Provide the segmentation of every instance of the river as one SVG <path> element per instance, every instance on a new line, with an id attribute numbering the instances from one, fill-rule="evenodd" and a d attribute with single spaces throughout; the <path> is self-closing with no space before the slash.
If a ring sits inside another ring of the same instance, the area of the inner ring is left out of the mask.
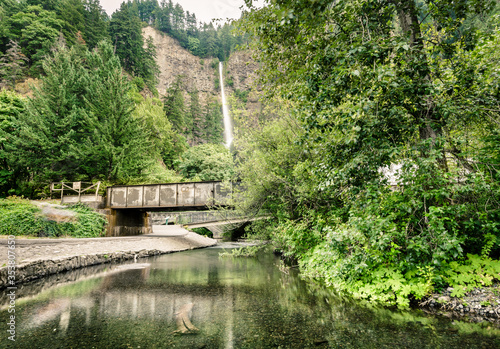
<path id="1" fill-rule="evenodd" d="M 218 257 L 223 248 L 218 247 L 159 256 L 121 265 L 103 265 L 54 276 L 19 287 L 15 310 L 16 334 L 14 343 L 8 339 L 6 319 L 10 318 L 5 304 L 0 311 L 3 326 L 0 347 L 29 348 L 253 348 L 500 348 L 500 331 L 494 327 L 429 316 L 420 311 L 399 311 L 369 307 L 334 295 L 332 291 L 300 279 L 295 271 L 283 272 L 278 266 L 279 261 L 272 253 L 263 254 L 256 258 L 235 259 Z"/>

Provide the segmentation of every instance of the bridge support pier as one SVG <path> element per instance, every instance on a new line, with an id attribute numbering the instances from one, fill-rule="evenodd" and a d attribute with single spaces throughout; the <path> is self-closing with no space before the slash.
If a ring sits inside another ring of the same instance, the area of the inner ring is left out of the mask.
<path id="1" fill-rule="evenodd" d="M 134 209 L 108 209 L 107 212 L 108 225 L 107 229 L 106 236 L 130 236 L 134 235 L 147 234 L 152 232 L 152 227 L 148 213 L 145 211 Z"/>

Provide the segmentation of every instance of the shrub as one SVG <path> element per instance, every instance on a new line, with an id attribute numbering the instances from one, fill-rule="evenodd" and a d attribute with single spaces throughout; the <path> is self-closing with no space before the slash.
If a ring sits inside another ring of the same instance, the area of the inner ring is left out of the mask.
<path id="1" fill-rule="evenodd" d="M 235 172 L 233 159 L 228 149 L 219 144 L 203 144 L 192 147 L 183 154 L 183 159 L 180 163 L 179 168 L 181 173 L 184 177 L 192 180 L 196 177 L 203 181 L 222 180 L 228 180 L 233 178 Z"/>

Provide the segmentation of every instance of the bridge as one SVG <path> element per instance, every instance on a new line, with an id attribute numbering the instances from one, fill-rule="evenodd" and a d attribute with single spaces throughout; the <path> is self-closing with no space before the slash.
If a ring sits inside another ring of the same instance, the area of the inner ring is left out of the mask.
<path id="1" fill-rule="evenodd" d="M 143 185 L 113 186 L 107 188 L 106 203 L 109 224 L 107 234 L 109 236 L 117 236 L 143 234 L 151 233 L 153 225 L 151 213 L 155 211 L 176 211 L 197 210 L 230 205 L 232 197 L 240 188 L 239 182 L 231 182 L 211 181 L 209 182 L 199 182 L 177 183 Z"/>
<path id="2" fill-rule="evenodd" d="M 144 234 L 151 233 L 153 224 L 158 224 L 152 216 L 155 211 L 189 211 L 207 209 L 215 207 L 227 207 L 231 205 L 231 201 L 241 189 L 240 182 L 234 182 L 207 181 L 208 182 L 192 182 L 157 184 L 139 185 L 120 185 L 107 187 L 105 199 L 99 195 L 99 184 L 76 182 L 65 183 L 61 182 L 51 184 L 51 194 L 61 192 L 61 203 L 69 203 L 84 202 L 88 205 L 97 209 L 108 218 L 107 236 L 120 236 Z M 204 221 L 214 221 L 213 216 L 209 219 L 201 212 L 195 216 Z M 194 223 L 192 214 L 186 223 Z M 75 195 L 63 195 L 65 191 Z"/>
<path id="3" fill-rule="evenodd" d="M 168 208 L 188 208 L 201 207 L 224 206 L 228 204 L 229 200 L 235 189 L 240 187 L 238 182 L 231 182 L 211 181 L 209 182 L 197 182 L 141 185 L 113 186 L 107 188 L 107 201 L 106 207 L 113 209 L 148 208 L 146 209 L 157 210 Z"/>

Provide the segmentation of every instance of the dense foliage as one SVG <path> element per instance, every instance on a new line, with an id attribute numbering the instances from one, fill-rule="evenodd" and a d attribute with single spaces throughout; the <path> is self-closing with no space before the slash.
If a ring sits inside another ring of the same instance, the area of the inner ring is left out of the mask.
<path id="1" fill-rule="evenodd" d="M 180 172 L 184 177 L 194 181 L 217 181 L 229 180 L 234 177 L 235 173 L 234 165 L 232 156 L 227 148 L 221 144 L 204 144 L 192 147 L 185 152 L 179 166 Z"/>
<path id="2" fill-rule="evenodd" d="M 23 98 L 12 92 L 0 92 L 1 143 L 0 154 L 2 161 L 1 173 L 3 195 L 21 194 L 33 197 L 42 196 L 50 181 L 73 180 L 93 181 L 98 180 L 114 183 L 161 182 L 177 181 L 181 178 L 164 165 L 166 164 L 172 168 L 187 146 L 173 129 L 163 111 L 161 100 L 142 97 L 124 73 L 110 43 L 102 40 L 91 53 L 84 48 L 73 47 L 69 48 L 62 44 L 43 62 L 43 68 L 47 75 L 41 78 L 41 83 L 34 90 L 32 97 Z"/>
<path id="3" fill-rule="evenodd" d="M 9 46 L 18 45 L 16 56 L 7 57 L 7 63 L 11 63 L 25 59 L 24 63 L 29 69 L 31 74 L 37 75 L 41 73 L 41 62 L 57 40 L 63 38 L 70 44 L 86 44 L 91 48 L 95 47 L 99 41 L 107 38 L 108 18 L 97 0 L 57 0 L 48 2 L 35 0 L 26 1 L 2 0 L 0 4 L 0 52 L 6 53 Z M 9 76 L 9 71 L 0 71 L 0 78 L 4 79 Z"/>
<path id="4" fill-rule="evenodd" d="M 57 237 L 61 236 L 82 237 L 96 237 L 103 236 L 106 223 L 106 219 L 100 214 L 89 208 L 81 204 L 58 210 L 52 209 L 45 210 L 28 200 L 15 197 L 11 197 L 6 199 L 0 199 L 0 235 L 8 235 L 42 237 Z M 48 211 L 53 210 L 55 213 Z"/>
<path id="5" fill-rule="evenodd" d="M 116 53 L 120 58 L 123 68 L 146 81 L 151 90 L 154 90 L 157 82 L 158 68 L 155 61 L 156 53 L 156 49 L 150 40 L 144 41 L 142 34 L 142 24 L 139 18 L 126 3 L 122 3 L 121 8 L 112 15 L 109 26 L 109 31 Z"/>
<path id="6" fill-rule="evenodd" d="M 216 28 L 211 24 L 199 24 L 194 14 L 185 13 L 181 6 L 170 1 L 142 0 L 124 1 L 119 9 L 109 18 L 97 0 L 79 0 L 29 1 L 1 0 L 0 8 L 0 88 L 19 91 L 19 85 L 28 76 L 41 78 L 34 86 L 34 92 L 27 97 L 11 92 L 2 91 L 0 97 L 1 136 L 0 141 L 0 187 L 2 195 L 43 196 L 43 189 L 50 181 L 65 180 L 103 180 L 109 183 L 165 182 L 183 180 L 174 171 L 178 170 L 182 154 L 191 145 L 222 142 L 222 117 L 220 104 L 210 97 L 200 100 L 200 92 L 194 89 L 188 93 L 182 75 L 168 90 L 163 103 L 155 98 L 158 68 L 155 62 L 156 50 L 151 40 L 144 40 L 141 34 L 143 25 L 152 25 L 178 39 L 182 46 L 201 57 L 216 57 L 212 66 L 216 71 L 218 59 L 225 59 L 244 37 L 231 34 L 231 26 L 227 24 Z"/>
<path id="7" fill-rule="evenodd" d="M 195 89 L 189 92 L 189 98 L 186 98 L 185 93 L 186 88 L 183 75 L 179 75 L 167 90 L 163 99 L 165 115 L 172 124 L 176 132 L 183 136 L 189 145 L 196 145 L 206 143 L 218 144 L 223 142 L 223 123 L 222 106 L 215 98 L 208 96 L 204 102 L 200 102 L 200 95 L 199 91 Z"/>
<path id="8" fill-rule="evenodd" d="M 142 155 L 152 151 L 152 143 L 142 121 L 131 114 L 135 104 L 129 95 L 131 85 L 122 73 L 120 64 L 110 44 L 102 41 L 94 51 L 81 53 L 74 48 L 68 49 L 62 45 L 44 64 L 44 70 L 47 74 L 42 80 L 42 84 L 34 90 L 34 96 L 26 100 L 23 113 L 17 113 L 11 127 L 3 133 L 5 140 L 3 154 L 11 169 L 18 169 L 19 173 L 24 172 L 26 178 L 18 178 L 38 185 L 67 178 L 74 178 L 78 175 L 87 179 L 123 180 L 139 175 L 151 162 L 151 158 Z"/>
<path id="9" fill-rule="evenodd" d="M 297 261 L 305 274 L 325 280 L 328 284 L 367 299 L 404 305 L 412 298 L 420 298 L 434 289 L 450 284 L 464 288 L 447 275 L 459 269 L 453 262 L 469 267 L 473 264 L 465 261 L 466 255 L 498 258 L 500 254 L 500 193 L 498 152 L 499 112 L 498 57 L 500 38 L 498 17 L 491 14 L 495 1 L 464 2 L 438 1 L 304 1 L 271 0 L 262 9 L 250 11 L 240 28 L 252 32 L 257 58 L 261 63 L 261 82 L 269 100 L 287 101 L 291 105 L 289 116 L 268 121 L 238 145 L 243 179 L 251 194 L 246 204 L 248 209 L 263 209 L 275 217 L 270 235 L 284 255 Z"/>
<path id="10" fill-rule="evenodd" d="M 143 25 L 157 23 L 151 11 L 149 20 L 145 7 L 147 1 L 125 2 L 109 19 L 97 0 L 55 0 L 51 2 L 3 0 L 0 4 L 0 142 L 0 196 L 21 195 L 33 198 L 46 197 L 49 183 L 55 181 L 103 181 L 107 184 L 122 183 L 154 183 L 178 181 L 194 178 L 192 174 L 184 178 L 178 171 L 184 153 L 191 145 L 222 142 L 222 116 L 220 104 L 209 96 L 200 101 L 200 92 L 195 89 L 187 94 L 182 75 L 169 89 L 163 101 L 158 98 L 156 88 L 158 69 L 155 62 L 156 50 L 150 39 L 144 40 L 141 33 Z M 29 76 L 37 78 L 29 88 L 20 87 Z M 177 30 L 186 30 L 184 20 L 176 21 Z M 189 17 L 195 21 L 191 25 L 197 26 L 194 16 Z M 219 150 L 214 149 L 214 156 L 218 156 Z M 203 178 L 213 176 L 202 174 Z M 24 90 L 22 94 L 13 92 Z"/>
<path id="11" fill-rule="evenodd" d="M 213 23 L 198 23 L 195 14 L 188 11 L 185 12 L 181 5 L 170 0 L 162 0 L 159 2 L 156 0 L 129 0 L 121 6 L 127 6 L 142 22 L 152 25 L 161 31 L 170 35 L 178 40 L 182 47 L 186 48 L 193 54 L 200 57 L 216 57 L 222 61 L 226 60 L 234 49 L 239 45 L 246 43 L 246 35 L 234 35 L 232 25 L 227 23 L 215 27 Z"/>

